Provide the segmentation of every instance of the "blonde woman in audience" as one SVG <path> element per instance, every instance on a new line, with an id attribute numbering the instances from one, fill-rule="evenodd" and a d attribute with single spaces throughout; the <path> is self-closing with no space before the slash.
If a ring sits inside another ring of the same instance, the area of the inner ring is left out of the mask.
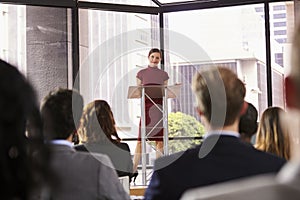
<path id="1" fill-rule="evenodd" d="M 278 155 L 280 157 L 284 158 L 287 160 L 291 159 L 290 158 L 290 139 L 286 129 L 283 128 L 280 123 L 279 117 L 281 112 L 284 112 L 284 110 L 278 107 L 270 107 L 265 110 L 262 115 L 259 125 L 257 134 L 255 147 L 260 150 L 274 154 Z"/>

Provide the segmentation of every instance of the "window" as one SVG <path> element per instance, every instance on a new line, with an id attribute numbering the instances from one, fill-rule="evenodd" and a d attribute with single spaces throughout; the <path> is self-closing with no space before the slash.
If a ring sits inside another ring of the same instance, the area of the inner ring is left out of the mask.
<path id="1" fill-rule="evenodd" d="M 287 38 L 276 38 L 275 40 L 279 43 L 286 43 L 287 42 Z"/>
<path id="2" fill-rule="evenodd" d="M 274 22 L 274 27 L 286 27 L 286 22 Z"/>
<path id="3" fill-rule="evenodd" d="M 283 53 L 275 53 L 275 62 L 281 66 L 283 67 Z"/>
<path id="4" fill-rule="evenodd" d="M 283 30 L 274 30 L 274 37 L 271 37 L 271 50 L 272 84 L 272 97 L 273 105 L 285 108 L 284 90 L 284 86 L 283 82 L 285 74 L 286 69 L 284 68 L 289 67 L 290 61 L 290 51 L 287 47 L 291 45 L 292 38 L 294 25 L 294 3 L 289 1 L 285 2 L 275 3 L 270 3 L 270 7 L 273 7 L 274 14 L 276 9 L 277 13 L 273 15 L 274 19 L 269 19 L 274 21 L 274 27 L 283 27 L 279 29 L 285 29 Z M 280 13 L 279 15 L 278 10 Z"/>
<path id="5" fill-rule="evenodd" d="M 84 98 L 84 102 L 88 103 L 96 99 L 104 99 L 110 104 L 114 113 L 118 113 L 115 116 L 117 126 L 126 131 L 119 132 L 121 138 L 136 138 L 138 133 L 138 128 L 140 112 L 140 99 L 127 99 L 128 86 L 136 86 L 136 74 L 140 69 L 148 65 L 147 54 L 151 47 L 158 47 L 159 42 L 158 23 L 152 23 L 152 21 L 158 21 L 158 15 L 153 16 L 145 14 L 127 13 L 107 11 L 80 9 L 79 14 L 80 56 L 80 91 Z M 152 37 L 155 32 L 156 37 Z"/>
<path id="6" fill-rule="evenodd" d="M 0 26 L 6 28 L 1 28 L 0 35 L 0 58 L 14 65 L 16 65 L 23 74 L 30 79 L 37 92 L 39 100 L 40 100 L 53 89 L 59 87 L 65 87 L 72 86 L 72 75 L 71 38 L 72 34 L 69 26 L 70 22 L 68 16 L 70 16 L 70 9 L 64 8 L 46 7 L 3 4 L 0 3 L 0 9 L 1 13 L 0 18 Z"/>
<path id="7" fill-rule="evenodd" d="M 275 19 L 279 19 L 286 18 L 286 14 L 285 13 L 282 13 L 278 14 L 273 14 L 273 18 Z"/>
<path id="8" fill-rule="evenodd" d="M 198 115 L 188 109 L 191 105 L 195 104 L 193 96 L 190 90 L 191 81 L 191 77 L 195 71 L 203 66 L 209 66 L 213 64 L 220 66 L 228 67 L 236 72 L 242 80 L 245 80 L 247 91 L 247 101 L 252 102 L 256 107 L 260 107 L 262 110 L 266 108 L 267 102 L 265 64 L 265 37 L 264 20 L 255 12 L 255 8 L 264 8 L 262 4 L 257 5 L 243 6 L 210 9 L 171 13 L 166 14 L 169 21 L 169 38 L 168 42 L 170 55 L 170 63 L 167 64 L 172 72 L 175 67 L 177 74 L 177 79 L 172 81 L 182 83 L 182 89 L 179 97 L 176 103 L 181 106 L 175 106 L 174 109 L 180 108 L 183 113 L 194 116 Z M 263 92 L 261 99 L 259 93 L 250 92 L 252 88 L 260 88 Z M 197 20 L 197 26 L 185 22 L 191 22 Z M 247 55 L 247 60 L 243 59 L 243 55 Z M 263 63 L 258 67 L 257 62 Z M 261 75 L 258 70 L 262 71 Z M 218 20 L 222 17 L 222 21 Z"/>
<path id="9" fill-rule="evenodd" d="M 273 8 L 274 12 L 275 11 L 285 10 L 286 9 L 284 5 L 274 5 Z"/>
<path id="10" fill-rule="evenodd" d="M 276 30 L 278 31 L 274 31 L 274 35 L 286 35 L 287 33 L 287 31 L 285 30 Z"/>
<path id="11" fill-rule="evenodd" d="M 256 7 L 255 10 L 257 12 L 264 12 L 264 7 Z"/>

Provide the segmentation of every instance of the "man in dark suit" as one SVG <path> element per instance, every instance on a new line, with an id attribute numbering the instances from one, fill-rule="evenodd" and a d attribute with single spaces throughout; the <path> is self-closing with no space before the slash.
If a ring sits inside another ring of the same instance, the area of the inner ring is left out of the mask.
<path id="1" fill-rule="evenodd" d="M 286 161 L 277 157 L 257 150 L 253 147 L 242 142 L 239 138 L 238 127 L 240 115 L 244 113 L 248 104 L 244 102 L 245 90 L 245 86 L 231 70 L 224 68 L 215 68 L 212 67 L 195 74 L 193 81 L 193 90 L 196 96 L 197 104 L 197 109 L 202 122 L 208 131 L 202 144 L 196 147 L 183 152 L 164 157 L 155 161 L 155 169 L 148 188 L 145 194 L 145 200 L 156 199 L 179 199 L 186 189 L 193 188 L 253 175 L 273 172 L 277 172 L 284 164 Z"/>
<path id="2" fill-rule="evenodd" d="M 125 191 L 119 180 L 110 160 L 106 155 L 98 154 L 92 154 L 84 152 L 78 152 L 73 149 L 71 141 L 72 142 L 73 136 L 76 132 L 82 112 L 83 106 L 83 98 L 78 92 L 66 89 L 58 89 L 45 97 L 42 106 L 41 112 L 44 123 L 44 132 L 46 137 L 49 141 L 50 145 L 52 159 L 51 160 L 50 167 L 57 176 L 57 186 L 51 192 L 52 198 L 56 200 L 79 200 L 86 199 L 90 200 L 95 199 L 111 199 L 113 200 L 118 199 L 120 200 L 129 199 L 128 195 Z"/>
<path id="3" fill-rule="evenodd" d="M 277 175 L 263 175 L 236 181 L 231 181 L 230 183 L 218 184 L 211 186 L 189 190 L 185 193 L 182 199 L 185 200 L 238 200 L 242 199 L 245 200 L 261 199 L 266 200 L 280 200 L 285 199 L 292 200 L 296 200 L 300 199 L 300 147 L 299 140 L 300 136 L 299 132 L 300 122 L 300 49 L 300 25 L 299 21 L 295 29 L 292 52 L 292 66 L 290 74 L 286 77 L 285 82 L 286 102 L 289 109 L 281 116 L 282 125 L 286 127 L 291 135 L 293 144 L 291 161 L 284 166 Z"/>

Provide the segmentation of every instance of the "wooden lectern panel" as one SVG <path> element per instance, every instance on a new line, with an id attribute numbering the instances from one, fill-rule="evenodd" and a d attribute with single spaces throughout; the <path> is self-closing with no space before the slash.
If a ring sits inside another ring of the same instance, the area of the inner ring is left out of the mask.
<path id="1" fill-rule="evenodd" d="M 175 84 L 177 85 L 166 86 L 156 85 L 138 86 L 129 86 L 128 91 L 128 95 L 127 97 L 128 99 L 141 98 L 142 89 L 144 86 L 145 90 L 145 93 L 151 98 L 162 98 L 165 94 L 165 88 L 167 91 L 167 98 L 175 98 L 179 95 L 181 87 L 181 84 Z"/>
<path id="2" fill-rule="evenodd" d="M 128 95 L 127 97 L 128 99 L 141 98 L 141 91 L 142 87 L 136 86 L 129 86 L 128 91 Z"/>

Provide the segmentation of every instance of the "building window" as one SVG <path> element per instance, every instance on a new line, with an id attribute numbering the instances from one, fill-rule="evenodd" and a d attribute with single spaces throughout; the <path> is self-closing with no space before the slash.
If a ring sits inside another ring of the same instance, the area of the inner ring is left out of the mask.
<path id="1" fill-rule="evenodd" d="M 273 9 L 274 11 L 285 10 L 285 5 L 277 5 L 273 6 Z"/>
<path id="2" fill-rule="evenodd" d="M 286 22 L 274 22 L 274 27 L 286 27 Z"/>
<path id="3" fill-rule="evenodd" d="M 281 19 L 286 18 L 286 13 L 281 13 L 279 14 L 273 14 L 273 18 L 276 19 Z"/>
<path id="4" fill-rule="evenodd" d="M 264 12 L 264 7 L 256 7 L 255 10 L 257 12 Z"/>
<path id="5" fill-rule="evenodd" d="M 279 43 L 287 43 L 287 38 L 278 38 L 276 39 L 275 40 Z"/>
<path id="6" fill-rule="evenodd" d="M 283 67 L 283 53 L 275 53 L 275 63 L 276 63 Z"/>
<path id="7" fill-rule="evenodd" d="M 274 31 L 274 35 L 286 35 L 287 33 L 287 31 L 285 30 L 276 30 L 278 31 Z"/>

